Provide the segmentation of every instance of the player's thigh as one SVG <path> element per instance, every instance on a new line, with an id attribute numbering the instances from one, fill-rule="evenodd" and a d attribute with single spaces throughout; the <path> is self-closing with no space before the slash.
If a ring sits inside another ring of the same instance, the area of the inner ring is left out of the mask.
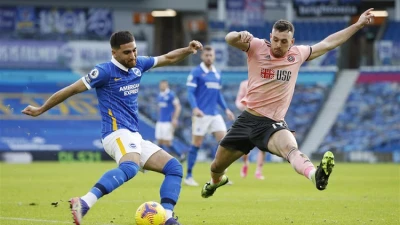
<path id="1" fill-rule="evenodd" d="M 220 114 L 217 115 L 213 116 L 212 117 L 212 121 L 210 125 L 209 131 L 214 134 L 217 133 L 225 135 L 227 128 L 225 122 Z M 219 139 L 220 140 L 223 138 Z"/>
<path id="2" fill-rule="evenodd" d="M 196 146 L 200 147 L 200 146 L 202 143 L 204 139 L 204 136 L 192 135 L 192 144 Z"/>
<path id="3" fill-rule="evenodd" d="M 142 161 L 143 163 L 143 169 L 152 171 L 162 173 L 163 169 L 167 162 L 173 158 L 172 156 L 165 151 L 161 149 L 157 146 L 150 142 L 145 141 L 149 143 L 145 143 L 143 147 L 149 148 L 150 149 L 148 151 L 144 150 L 142 151 L 148 153 L 144 155 L 142 154 L 141 162 Z"/>
<path id="4" fill-rule="evenodd" d="M 265 151 L 258 150 L 258 155 L 261 157 L 265 157 L 266 153 Z"/>
<path id="5" fill-rule="evenodd" d="M 195 136 L 204 136 L 209 132 L 209 128 L 212 122 L 212 116 L 206 115 L 202 117 L 198 117 L 194 116 L 192 118 L 192 135 Z"/>
<path id="6" fill-rule="evenodd" d="M 139 157 L 142 151 L 141 144 L 142 138 L 140 134 L 136 132 L 132 132 L 126 129 L 120 129 L 113 132 L 103 139 L 102 143 L 105 150 L 117 163 L 120 163 L 123 157 L 123 161 L 132 161 L 138 164 L 139 162 Z"/>
<path id="7" fill-rule="evenodd" d="M 231 165 L 231 164 L 244 155 L 245 154 L 241 151 L 233 149 L 229 149 L 224 147 L 220 145 L 218 147 L 214 161 L 212 163 L 212 169 L 211 167 L 212 172 L 222 172 Z"/>
<path id="8" fill-rule="evenodd" d="M 168 147 L 172 145 L 172 140 L 165 140 L 159 139 L 161 140 L 157 140 L 157 144 L 160 146 L 163 145 Z"/>
<path id="9" fill-rule="evenodd" d="M 145 140 L 143 140 L 141 144 L 142 150 L 141 158 L 140 159 L 140 163 L 141 167 L 145 170 L 149 170 L 162 173 L 162 170 L 167 162 L 171 159 L 174 158 L 158 146 L 149 141 Z"/>
<path id="10" fill-rule="evenodd" d="M 268 142 L 267 147 L 270 152 L 274 154 L 282 157 L 286 159 L 288 152 L 294 148 L 298 148 L 297 142 L 294 136 L 290 131 L 286 129 L 283 129 L 273 133 Z"/>
<path id="11" fill-rule="evenodd" d="M 226 134 L 226 131 L 216 131 L 218 132 L 214 132 L 213 134 L 215 138 L 218 142 L 222 140 Z"/>

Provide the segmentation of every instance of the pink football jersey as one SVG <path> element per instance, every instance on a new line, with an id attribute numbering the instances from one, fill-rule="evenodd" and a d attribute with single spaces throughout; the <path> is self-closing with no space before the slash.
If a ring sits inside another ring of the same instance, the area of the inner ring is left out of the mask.
<path id="1" fill-rule="evenodd" d="M 289 107 L 294 91 L 296 81 L 301 64 L 305 62 L 311 54 L 311 47 L 302 45 L 298 46 L 292 46 L 283 58 L 275 58 L 271 52 L 271 44 L 266 40 L 255 38 L 253 38 L 247 52 L 248 60 L 248 80 L 247 93 L 241 102 L 249 108 L 260 114 L 276 121 L 284 120 L 284 118 Z"/>

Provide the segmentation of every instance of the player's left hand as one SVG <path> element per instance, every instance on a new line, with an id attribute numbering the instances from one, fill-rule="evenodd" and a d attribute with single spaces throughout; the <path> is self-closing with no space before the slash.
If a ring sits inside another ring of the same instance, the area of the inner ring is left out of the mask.
<path id="1" fill-rule="evenodd" d="M 203 49 L 203 45 L 200 42 L 196 40 L 192 40 L 189 44 L 189 46 L 188 46 L 190 51 L 194 54 L 198 53 L 197 52 L 197 50 L 201 50 Z"/>
<path id="2" fill-rule="evenodd" d="M 22 113 L 23 113 L 30 116 L 36 117 L 42 114 L 43 112 L 41 108 L 39 107 L 37 107 L 29 105 L 23 110 L 22 109 Z"/>
<path id="3" fill-rule="evenodd" d="M 234 120 L 235 118 L 235 117 L 231 110 L 230 109 L 226 109 L 226 111 L 225 112 L 229 120 Z"/>
<path id="4" fill-rule="evenodd" d="M 176 129 L 178 125 L 178 120 L 176 119 L 172 119 L 171 123 L 172 123 L 173 128 Z"/>
<path id="5" fill-rule="evenodd" d="M 367 10 L 363 13 L 362 13 L 357 22 L 357 24 L 361 26 L 362 27 L 363 27 L 368 24 L 372 23 L 372 21 L 374 17 L 374 15 L 370 12 L 375 9 L 373 8 L 371 8 Z"/>

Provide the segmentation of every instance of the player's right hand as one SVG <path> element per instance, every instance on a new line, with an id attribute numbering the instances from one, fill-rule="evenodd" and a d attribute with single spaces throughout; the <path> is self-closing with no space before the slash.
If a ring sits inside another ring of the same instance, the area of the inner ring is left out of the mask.
<path id="1" fill-rule="evenodd" d="M 194 108 L 193 111 L 193 116 L 199 117 L 203 117 L 204 115 L 204 113 L 198 108 Z"/>
<path id="2" fill-rule="evenodd" d="M 22 113 L 30 116 L 36 117 L 42 114 L 43 112 L 41 108 L 39 107 L 37 107 L 29 105 L 23 110 L 22 109 Z"/>
<path id="3" fill-rule="evenodd" d="M 253 38 L 253 35 L 247 31 L 241 31 L 240 33 L 239 31 L 240 37 L 240 41 L 243 43 L 250 43 Z"/>

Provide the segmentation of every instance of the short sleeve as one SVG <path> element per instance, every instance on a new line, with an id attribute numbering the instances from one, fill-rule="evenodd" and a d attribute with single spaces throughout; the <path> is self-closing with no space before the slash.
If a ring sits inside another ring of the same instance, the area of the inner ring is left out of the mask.
<path id="1" fill-rule="evenodd" d="M 179 100 L 175 93 L 171 91 L 170 95 L 171 97 L 172 104 L 178 104 L 179 102 Z"/>
<path id="2" fill-rule="evenodd" d="M 193 69 L 192 71 L 188 76 L 186 85 L 189 87 L 193 87 L 196 88 L 198 84 L 198 76 L 197 76 L 195 71 Z"/>
<path id="3" fill-rule="evenodd" d="M 96 67 L 89 72 L 86 76 L 82 77 L 82 80 L 87 88 L 89 89 L 94 88 L 98 88 L 102 86 L 108 82 L 110 76 L 111 75 L 99 67 L 96 66 Z"/>
<path id="4" fill-rule="evenodd" d="M 303 63 L 308 60 L 308 59 L 310 56 L 312 52 L 312 50 L 311 46 L 305 45 L 300 45 L 298 46 L 297 47 L 297 48 L 301 56 L 301 62 Z"/>
<path id="5" fill-rule="evenodd" d="M 142 67 L 142 72 L 145 72 L 153 67 L 157 64 L 157 59 L 156 57 L 142 56 L 138 56 L 137 60 L 138 64 Z"/>
<path id="6" fill-rule="evenodd" d="M 178 97 L 176 97 L 173 99 L 173 104 L 176 105 L 174 104 L 179 104 L 180 102 Z"/>
<path id="7" fill-rule="evenodd" d="M 257 38 L 253 38 L 251 42 L 249 44 L 249 49 L 247 51 L 247 55 L 250 56 L 255 52 L 257 52 L 258 48 L 259 50 L 260 48 L 264 43 L 264 40 Z"/>

